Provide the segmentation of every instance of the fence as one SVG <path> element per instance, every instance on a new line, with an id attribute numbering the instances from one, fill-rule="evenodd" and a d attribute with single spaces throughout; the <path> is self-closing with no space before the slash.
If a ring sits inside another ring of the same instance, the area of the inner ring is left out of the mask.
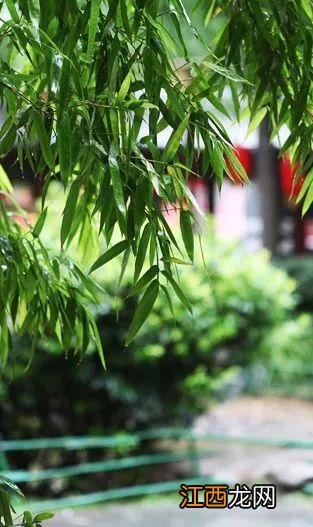
<path id="1" fill-rule="evenodd" d="M 265 438 L 229 436 L 210 434 L 199 434 L 190 429 L 167 428 L 163 429 L 145 431 L 132 434 L 119 434 L 115 436 L 99 437 L 73 437 L 19 440 L 8 440 L 0 441 L 0 473 L 18 484 L 37 481 L 44 481 L 62 478 L 70 478 L 98 473 L 119 471 L 136 467 L 146 467 L 174 462 L 189 461 L 191 465 L 190 476 L 187 483 L 203 483 L 204 476 L 200 477 L 199 461 L 212 455 L 212 450 L 198 450 L 198 442 L 228 442 L 246 445 L 264 446 L 282 448 L 313 449 L 313 441 Z M 10 470 L 7 455 L 13 451 L 23 451 L 57 449 L 75 450 L 96 449 L 113 449 L 123 447 L 137 447 L 143 442 L 153 440 L 176 440 L 175 447 L 178 441 L 185 442 L 185 447 L 183 451 L 170 451 L 151 454 L 128 456 L 118 459 L 111 459 L 68 466 L 35 470 Z M 177 491 L 182 481 L 167 481 L 107 490 L 53 499 L 45 499 L 29 504 L 32 510 L 41 509 L 53 509 L 94 504 L 112 500 L 172 491 Z M 306 493 L 313 495 L 313 484 L 308 484 L 304 489 Z"/>

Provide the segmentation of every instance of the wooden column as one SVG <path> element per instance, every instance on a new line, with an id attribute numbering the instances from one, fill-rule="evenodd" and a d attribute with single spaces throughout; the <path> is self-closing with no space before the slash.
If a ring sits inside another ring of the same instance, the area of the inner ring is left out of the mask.
<path id="1" fill-rule="evenodd" d="M 274 149 L 270 143 L 270 128 L 269 121 L 266 117 L 262 123 L 259 130 L 259 146 L 256 157 L 256 175 L 260 192 L 260 197 L 261 213 L 263 225 L 263 230 L 262 237 L 264 247 L 272 252 L 276 251 L 279 238 L 279 230 L 281 219 L 281 193 Z"/>

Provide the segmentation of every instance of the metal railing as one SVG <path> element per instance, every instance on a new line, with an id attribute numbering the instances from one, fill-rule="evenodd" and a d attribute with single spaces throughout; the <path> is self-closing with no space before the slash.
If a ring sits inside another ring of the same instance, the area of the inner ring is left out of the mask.
<path id="1" fill-rule="evenodd" d="M 187 483 L 195 482 L 203 484 L 204 476 L 200 477 L 200 460 L 212 456 L 212 450 L 199 450 L 199 443 L 208 442 L 233 443 L 252 446 L 303 449 L 313 450 L 313 440 L 300 440 L 207 434 L 200 434 L 191 429 L 171 428 L 162 428 L 129 434 L 118 434 L 114 436 L 89 436 L 50 438 L 19 440 L 0 440 L 0 474 L 19 484 L 38 481 L 44 481 L 117 471 L 139 467 L 146 467 L 177 462 L 187 461 L 191 463 L 190 476 Z M 142 441 L 165 440 L 169 441 L 176 440 L 175 449 L 148 454 L 129 456 L 108 460 L 81 463 L 74 465 L 37 469 L 10 470 L 7 455 L 13 451 L 24 451 L 58 449 L 71 450 L 131 448 L 140 446 Z M 167 481 L 158 483 L 149 483 L 65 497 L 36 501 L 29 504 L 32 509 L 53 509 L 88 505 L 112 500 L 178 490 L 182 481 Z M 304 491 L 313 495 L 313 484 L 307 484 Z M 177 441 L 185 442 L 184 450 L 177 450 Z"/>

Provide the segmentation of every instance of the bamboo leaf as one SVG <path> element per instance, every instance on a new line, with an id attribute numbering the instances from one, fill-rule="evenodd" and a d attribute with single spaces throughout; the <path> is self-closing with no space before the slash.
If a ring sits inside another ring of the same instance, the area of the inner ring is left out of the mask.
<path id="1" fill-rule="evenodd" d="M 33 236 L 38 238 L 42 230 L 46 219 L 48 208 L 46 207 L 41 213 L 32 231 Z"/>
<path id="2" fill-rule="evenodd" d="M 58 130 L 58 142 L 60 165 L 60 169 L 61 177 L 65 187 L 67 186 L 68 179 L 71 174 L 71 129 L 69 117 L 67 112 L 63 112 L 62 116 L 59 123 Z"/>
<path id="3" fill-rule="evenodd" d="M 72 184 L 67 198 L 65 207 L 63 213 L 63 218 L 61 228 L 61 246 L 63 246 L 68 236 L 75 217 L 75 212 L 77 204 L 79 194 L 80 186 L 80 182 L 77 178 Z"/>
<path id="4" fill-rule="evenodd" d="M 125 251 L 128 246 L 128 242 L 126 240 L 122 240 L 124 241 L 119 242 L 110 248 L 95 261 L 90 270 L 90 273 L 102 266 L 106 263 L 120 254 Z"/>
<path id="5" fill-rule="evenodd" d="M 116 98 L 118 102 L 120 102 L 124 100 L 129 90 L 131 82 L 132 72 L 130 69 L 129 71 L 124 79 L 122 83 L 119 91 Z"/>
<path id="6" fill-rule="evenodd" d="M 186 116 L 177 128 L 177 129 L 172 132 L 162 156 L 165 162 L 168 162 L 173 159 L 173 158 L 177 151 L 181 141 L 184 133 L 187 127 L 189 119 L 189 116 Z"/>
<path id="7" fill-rule="evenodd" d="M 50 519 L 54 517 L 54 513 L 50 512 L 42 512 L 38 514 L 34 517 L 33 523 L 40 523 L 43 521 L 49 520 Z"/>
<path id="8" fill-rule="evenodd" d="M 178 284 L 170 273 L 166 271 L 161 271 L 168 280 L 172 286 L 177 296 L 180 300 L 190 312 L 191 314 L 192 312 L 192 306 L 190 302 L 183 291 L 180 285 Z"/>
<path id="9" fill-rule="evenodd" d="M 54 171 L 55 166 L 54 163 L 54 156 L 50 145 L 50 141 L 48 137 L 44 122 L 40 113 L 34 111 L 34 123 L 40 144 L 41 149 L 44 159 L 51 171 Z"/>
<path id="10" fill-rule="evenodd" d="M 149 268 L 139 280 L 135 283 L 130 292 L 129 296 L 132 296 L 138 293 L 148 285 L 157 274 L 158 273 L 158 269 L 157 265 L 153 265 L 153 266 Z"/>
<path id="11" fill-rule="evenodd" d="M 313 201 L 313 182 L 311 182 L 306 193 L 302 208 L 302 216 L 304 216 L 307 211 L 310 207 Z"/>
<path id="12" fill-rule="evenodd" d="M 139 244 L 136 258 L 135 262 L 134 281 L 135 282 L 137 281 L 141 272 L 145 259 L 151 234 L 151 230 L 149 222 L 144 228 Z"/>
<path id="13" fill-rule="evenodd" d="M 255 114 L 249 124 L 248 130 L 246 136 L 246 137 L 250 135 L 261 123 L 265 117 L 267 113 L 267 108 L 265 107 L 263 107 Z"/>
<path id="14" fill-rule="evenodd" d="M 194 240 L 191 219 L 191 215 L 190 211 L 185 210 L 181 208 L 180 215 L 180 227 L 184 244 L 188 255 L 191 261 L 193 261 L 194 255 Z"/>
<path id="15" fill-rule="evenodd" d="M 159 288 L 159 284 L 158 280 L 154 280 L 149 286 L 140 301 L 135 311 L 134 317 L 132 321 L 126 341 L 125 345 L 128 346 L 134 338 L 138 332 L 149 315 L 154 305 L 158 295 Z"/>
<path id="16" fill-rule="evenodd" d="M 97 31 L 98 27 L 100 7 L 100 0 L 91 0 L 91 5 L 89 25 L 88 41 L 87 48 L 87 53 L 90 57 L 93 53 L 94 49 L 94 44 Z"/>
<path id="17" fill-rule="evenodd" d="M 12 18 L 15 23 L 19 24 L 20 20 L 13 1 L 11 0 L 5 0 L 5 3 Z"/>
<path id="18" fill-rule="evenodd" d="M 106 369 L 106 364 L 104 356 L 103 349 L 99 333 L 95 320 L 92 318 L 91 317 L 90 321 L 92 328 L 97 350 L 100 358 L 101 363 L 104 369 L 105 371 Z"/>
<path id="19" fill-rule="evenodd" d="M 6 191 L 11 194 L 12 193 L 14 192 L 10 181 L 6 173 L 1 164 L 0 165 L 0 190 L 2 190 Z"/>
<path id="20" fill-rule="evenodd" d="M 115 198 L 116 204 L 119 210 L 123 214 L 125 214 L 126 210 L 125 204 L 122 184 L 119 167 L 117 162 L 116 157 L 111 155 L 109 158 L 109 166 L 112 183 L 114 196 Z"/>

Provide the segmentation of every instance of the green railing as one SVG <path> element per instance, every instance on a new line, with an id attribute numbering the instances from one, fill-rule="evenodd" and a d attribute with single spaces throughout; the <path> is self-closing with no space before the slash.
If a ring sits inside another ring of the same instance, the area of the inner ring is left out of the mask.
<path id="1" fill-rule="evenodd" d="M 119 434 L 107 437 L 72 437 L 19 440 L 6 440 L 0 441 L 0 473 L 17 483 L 24 483 L 74 477 L 91 474 L 117 471 L 139 467 L 146 467 L 177 462 L 187 461 L 191 463 L 189 482 L 207 482 L 211 479 L 200 475 L 199 461 L 212 455 L 212 450 L 200 450 L 198 445 L 205 442 L 234 443 L 267 447 L 306 449 L 313 449 L 313 441 L 305 441 L 301 440 L 235 436 L 197 433 L 191 429 L 171 428 L 151 430 L 130 434 Z M 57 449 L 74 450 L 97 449 L 111 449 L 139 447 L 143 441 L 166 440 L 167 448 L 170 440 L 175 440 L 175 449 L 148 454 L 129 456 L 101 461 L 89 462 L 74 465 L 33 470 L 10 470 L 6 455 L 13 451 L 23 451 Z M 182 481 L 166 481 L 102 491 L 54 499 L 42 500 L 30 504 L 33 510 L 47 508 L 52 509 L 92 504 L 130 497 L 173 491 L 177 491 Z M 306 485 L 305 492 L 313 495 L 313 485 Z M 178 442 L 184 443 L 177 448 Z"/>

